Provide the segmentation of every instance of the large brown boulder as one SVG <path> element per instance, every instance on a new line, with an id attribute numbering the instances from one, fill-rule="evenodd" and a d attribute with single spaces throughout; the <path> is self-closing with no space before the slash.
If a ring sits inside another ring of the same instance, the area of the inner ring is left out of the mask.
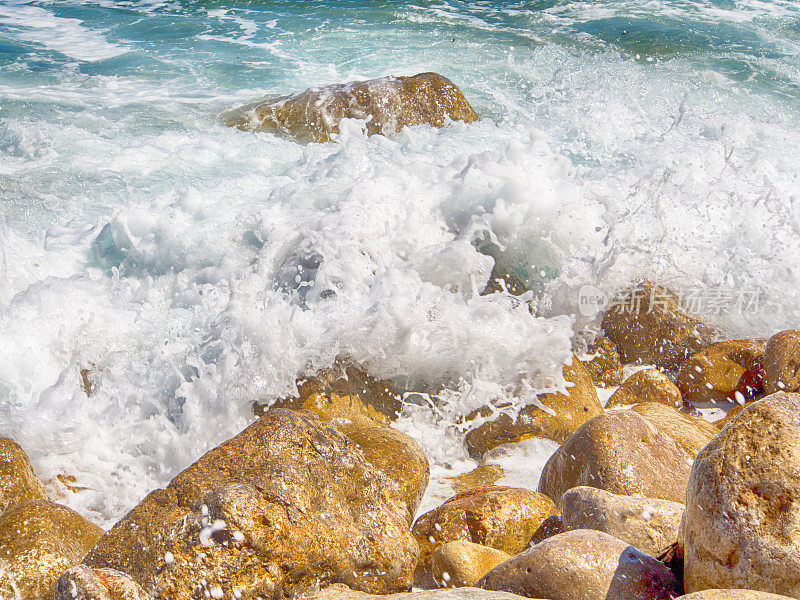
<path id="1" fill-rule="evenodd" d="M 620 360 L 620 357 L 615 345 L 607 338 L 601 337 L 593 343 L 588 346 L 586 355 L 582 360 L 595 385 L 602 388 L 617 386 L 623 381 L 623 366 Z"/>
<path id="2" fill-rule="evenodd" d="M 0 514 L 16 503 L 37 499 L 43 499 L 47 497 L 44 487 L 34 472 L 27 455 L 21 447 L 13 441 L 7 438 L 0 438 Z"/>
<path id="3" fill-rule="evenodd" d="M 433 554 L 431 571 L 435 581 L 442 587 L 456 587 L 473 586 L 491 569 L 511 558 L 511 555 L 501 550 L 462 540 L 458 540 L 441 545 Z"/>
<path id="4" fill-rule="evenodd" d="M 305 596 L 303 600 L 524 600 L 519 595 L 503 592 L 496 592 L 470 587 L 465 587 L 441 589 L 376 596 L 353 590 L 341 584 L 335 584 L 311 595 Z"/>
<path id="5" fill-rule="evenodd" d="M 686 313 L 680 304 L 679 297 L 670 289 L 645 281 L 621 296 L 618 302 L 612 305 L 604 316 L 602 323 L 603 333 L 616 345 L 623 363 L 653 364 L 661 368 L 676 369 L 684 359 L 698 352 L 713 341 L 714 330 L 700 319 Z"/>
<path id="6" fill-rule="evenodd" d="M 653 402 L 646 402 L 635 405 L 630 409 L 646 418 L 662 432 L 670 437 L 693 459 L 700 451 L 718 432 L 718 426 L 700 417 L 680 412 L 674 408 Z"/>
<path id="7" fill-rule="evenodd" d="M 670 600 L 677 594 L 679 586 L 672 572 L 663 564 L 622 541 L 602 532 L 590 530 L 576 530 L 555 535 L 493 569 L 480 580 L 478 586 L 486 589 L 510 592 L 533 598 L 547 598 L 551 600 Z"/>
<path id="8" fill-rule="evenodd" d="M 299 408 L 314 412 L 321 420 L 331 422 L 354 442 L 363 453 L 366 459 L 400 487 L 408 507 L 407 516 L 410 525 L 413 521 L 429 480 L 430 468 L 428 460 L 418 443 L 411 437 L 397 430 L 388 427 L 389 419 L 386 415 L 365 403 L 357 395 L 341 396 L 333 392 L 312 393 L 300 401 L 296 400 L 291 401 Z M 285 405 L 286 401 L 280 401 L 279 406 Z"/>
<path id="9" fill-rule="evenodd" d="M 113 569 L 92 569 L 82 564 L 66 570 L 57 580 L 55 586 L 55 600 L 151 600 L 150 595 L 127 575 Z"/>
<path id="10" fill-rule="evenodd" d="M 339 582 L 373 593 L 387 593 L 409 589 L 419 550 L 405 519 L 407 508 L 398 486 L 366 461 L 350 439 L 309 412 L 273 409 L 233 439 L 212 450 L 172 480 L 166 489 L 152 492 L 100 540 L 84 562 L 89 566 L 113 568 L 127 573 L 148 592 L 157 596 L 192 598 L 206 593 L 278 599 L 309 591 L 327 583 Z"/>
<path id="11" fill-rule="evenodd" d="M 457 86 L 448 79 L 436 73 L 423 73 L 410 77 L 387 77 L 371 80 L 313 88 L 287 96 L 262 99 L 222 115 L 224 125 L 250 131 L 267 131 L 289 135 L 301 142 L 329 142 L 333 134 L 339 133 L 339 125 L 342 118 L 368 119 L 366 126 L 369 134 L 389 135 L 399 132 L 405 127 L 423 124 L 442 127 L 448 119 L 470 123 L 480 119 Z"/>
<path id="12" fill-rule="evenodd" d="M 687 592 L 716 588 L 742 588 L 781 594 L 800 599 L 800 448 L 800 394 L 776 393 L 748 406 L 704 448 L 694 462 L 686 494 L 686 509 L 681 533 L 684 552 L 684 579 Z"/>
<path id="13" fill-rule="evenodd" d="M 409 525 L 413 523 L 416 512 L 419 507 L 429 480 L 430 468 L 428 460 L 418 443 L 411 437 L 395 429 L 384 427 L 343 427 L 342 430 L 361 450 L 366 460 L 399 486 L 403 499 L 407 506 L 406 514 Z"/>
<path id="14" fill-rule="evenodd" d="M 692 593 L 681 596 L 675 600 L 791 600 L 786 596 L 757 591 L 744 589 L 712 589 Z"/>
<path id="15" fill-rule="evenodd" d="M 442 545 L 450 541 L 464 540 L 501 550 L 513 556 L 526 548 L 532 537 L 547 518 L 558 514 L 558 510 L 552 500 L 542 494 L 519 488 L 496 486 L 485 486 L 457 494 L 435 509 L 424 514 L 418 518 L 412 530 L 420 546 L 420 566 L 430 571 L 432 554 Z"/>
<path id="16" fill-rule="evenodd" d="M 764 390 L 768 395 L 779 391 L 790 392 L 800 392 L 800 330 L 787 330 L 774 335 L 769 340 L 766 346 L 764 356 Z"/>
<path id="17" fill-rule="evenodd" d="M 36 499 L 15 504 L 0 517 L 0 599 L 52 600 L 55 581 L 64 570 L 81 562 L 81 558 L 88 552 L 103 533 L 102 529 L 91 523 L 70 509 L 47 500 Z"/>
<path id="18" fill-rule="evenodd" d="M 666 500 L 619 495 L 595 488 L 582 486 L 567 491 L 561 498 L 562 524 L 564 531 L 580 529 L 590 529 L 605 532 L 654 557 L 659 556 L 663 550 L 677 541 L 684 505 Z"/>
<path id="19" fill-rule="evenodd" d="M 746 339 L 744 340 L 730 340 L 714 344 L 702 350 L 682 363 L 679 370 L 676 383 L 687 400 L 700 403 L 711 402 L 736 401 L 743 403 L 751 400 L 763 391 L 763 362 L 766 340 L 760 339 Z"/>
<path id="20" fill-rule="evenodd" d="M 470 455 L 481 456 L 489 450 L 505 443 L 522 441 L 534 437 L 546 438 L 560 443 L 565 441 L 579 427 L 591 418 L 603 412 L 603 408 L 599 401 L 596 389 L 588 372 L 577 357 L 573 356 L 570 364 L 563 365 L 562 372 L 567 384 L 567 394 L 555 393 L 542 394 L 538 399 L 547 409 L 547 411 L 536 405 L 530 405 L 522 409 L 516 419 L 504 413 L 494 420 L 483 424 L 468 433 L 466 438 Z M 468 416 L 468 420 L 480 416 L 486 416 L 491 413 L 487 407 Z"/>
<path id="21" fill-rule="evenodd" d="M 579 486 L 592 486 L 622 495 L 634 495 L 683 502 L 692 457 L 673 439 L 641 415 L 631 410 L 614 410 L 595 417 L 577 430 L 573 436 L 554 453 L 543 468 L 538 490 L 553 499 L 560 499 L 567 490 Z"/>
<path id="22" fill-rule="evenodd" d="M 605 409 L 638 404 L 644 402 L 655 402 L 679 409 L 683 406 L 683 400 L 681 392 L 669 378 L 657 369 L 645 369 L 636 372 L 623 382 L 621 386 L 613 393 L 606 404 Z"/>

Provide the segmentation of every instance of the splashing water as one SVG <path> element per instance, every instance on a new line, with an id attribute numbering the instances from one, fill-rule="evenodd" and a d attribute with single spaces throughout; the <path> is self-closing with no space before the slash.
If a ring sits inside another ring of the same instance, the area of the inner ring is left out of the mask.
<path id="1" fill-rule="evenodd" d="M 361 2 L 17 1 L 0 0 L 0 433 L 13 437 L 30 452 L 37 471 L 57 492 L 56 475 L 73 475 L 86 490 L 61 499 L 107 526 L 211 447 L 243 429 L 253 418 L 250 404 L 290 393 L 298 377 L 348 355 L 377 377 L 392 378 L 409 389 L 438 392 L 436 405 L 410 405 L 398 425 L 421 440 L 438 474 L 469 464 L 456 425 L 461 417 L 495 398 L 525 403 L 555 385 L 575 332 L 594 323 L 576 311 L 577 290 L 588 283 L 610 291 L 646 276 L 683 288 L 757 289 L 758 310 L 721 313 L 714 320 L 728 335 L 762 335 L 797 324 L 800 314 L 797 257 L 800 252 L 800 93 L 798 7 L 790 1 L 688 1 Z M 361 123 L 344 121 L 337 143 L 301 145 L 269 134 L 240 132 L 219 125 L 220 112 L 267 94 L 286 94 L 319 84 L 437 70 L 458 84 L 484 119 L 478 123 L 411 127 L 395 137 L 364 137 Z M 496 260 L 507 271 L 524 272 L 534 310 L 505 292 L 480 296 Z M 547 458 L 548 444 L 524 449 L 525 460 Z M 84 392 L 82 369 L 94 389 Z"/>

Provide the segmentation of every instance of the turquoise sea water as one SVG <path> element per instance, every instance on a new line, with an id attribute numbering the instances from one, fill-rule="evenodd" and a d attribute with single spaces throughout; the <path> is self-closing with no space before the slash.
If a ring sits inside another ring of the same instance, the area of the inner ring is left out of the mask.
<path id="1" fill-rule="evenodd" d="M 400 426 L 420 438 L 437 467 L 464 461 L 463 447 L 450 425 L 475 407 L 500 396 L 527 401 L 550 384 L 577 331 L 594 324 L 576 310 L 579 287 L 589 284 L 610 292 L 640 277 L 653 277 L 685 290 L 757 291 L 759 304 L 742 314 L 728 310 L 712 317 L 727 335 L 765 335 L 800 321 L 800 7 L 795 1 L 705 0 L 462 2 L 327 1 L 0 1 L 0 432 L 23 443 L 53 494 L 107 524 L 212 446 L 243 428 L 252 417 L 249 403 L 289 393 L 297 377 L 347 354 L 372 372 L 429 392 L 440 390 L 437 410 L 412 407 Z M 302 145 L 275 136 L 228 130 L 217 122 L 221 111 L 267 94 L 284 94 L 315 85 L 436 70 L 457 83 L 483 118 L 479 124 L 412 128 L 393 138 L 365 138 L 358 123 L 345 123 L 338 143 Z M 494 262 L 475 248 L 492 239 L 504 268 L 529 274 L 537 318 L 504 293 L 479 297 Z M 53 478 L 71 473 L 87 491 L 70 494 Z M 94 389 L 89 398 L 81 386 L 80 369 L 88 369 Z"/>

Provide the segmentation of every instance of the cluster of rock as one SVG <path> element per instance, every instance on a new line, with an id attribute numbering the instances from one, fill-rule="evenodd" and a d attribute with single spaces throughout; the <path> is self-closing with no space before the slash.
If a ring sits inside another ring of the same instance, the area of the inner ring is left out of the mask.
<path id="1" fill-rule="evenodd" d="M 546 394 L 514 418 L 504 415 L 469 432 L 465 443 L 476 458 L 498 446 L 540 436 L 562 444 L 545 465 L 537 491 L 483 483 L 486 473 L 462 479 L 466 487 L 438 507 L 414 519 L 429 480 L 429 464 L 417 442 L 390 426 L 400 407 L 385 383 L 344 364 L 299 384 L 300 396 L 256 409 L 261 417 L 240 434 L 205 454 L 162 489 L 154 490 L 107 533 L 67 508 L 50 501 L 22 449 L 10 440 L 0 440 L 0 598 L 13 600 L 279 599 L 302 596 L 322 600 L 514 600 L 522 597 L 554 600 L 767 599 L 800 597 L 800 331 L 783 331 L 770 339 L 714 342 L 699 321 L 662 302 L 659 306 L 605 315 L 604 335 L 581 361 L 576 355 L 562 370 L 569 385 L 565 392 Z M 721 428 L 684 410 L 686 401 L 741 400 L 745 406 Z M 620 381 L 623 359 L 661 365 Z M 595 388 L 621 384 L 608 408 L 601 405 Z M 413 586 L 442 588 L 409 593 Z"/>

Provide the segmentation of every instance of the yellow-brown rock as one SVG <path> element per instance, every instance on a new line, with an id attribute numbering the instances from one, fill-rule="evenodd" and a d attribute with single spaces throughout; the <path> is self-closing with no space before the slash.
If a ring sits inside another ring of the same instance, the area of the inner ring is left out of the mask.
<path id="1" fill-rule="evenodd" d="M 13 441 L 7 438 L 0 438 L 0 514 L 16 503 L 37 499 L 43 499 L 47 497 L 44 487 L 34 472 L 27 455 L 21 447 Z"/>
<path id="2" fill-rule="evenodd" d="M 702 350 L 682 363 L 679 370 L 676 383 L 687 400 L 700 403 L 711 402 L 736 401 L 744 403 L 753 399 L 763 391 L 763 363 L 766 341 L 762 339 L 746 339 L 744 340 L 730 340 L 714 344 Z"/>
<path id="3" fill-rule="evenodd" d="M 718 426 L 702 418 L 680 412 L 673 408 L 655 402 L 639 403 L 631 408 L 631 410 L 645 417 L 663 433 L 672 438 L 686 453 L 692 460 L 700 451 L 718 432 Z"/>
<path id="4" fill-rule="evenodd" d="M 751 590 L 743 589 L 711 589 L 684 595 L 675 600 L 792 600 L 786 596 Z"/>
<path id="5" fill-rule="evenodd" d="M 500 466 L 493 464 L 483 464 L 470 471 L 448 479 L 454 492 L 459 493 L 474 488 L 494 484 L 506 475 Z"/>
<path id="6" fill-rule="evenodd" d="M 764 361 L 764 390 L 768 395 L 779 391 L 790 392 L 800 392 L 800 330 L 787 330 L 774 335 L 769 340 L 765 348 Z"/>
<path id="7" fill-rule="evenodd" d="M 480 457 L 487 451 L 504 443 L 522 441 L 536 436 L 562 443 L 579 427 L 591 418 L 601 413 L 603 409 L 599 401 L 596 389 L 588 372 L 577 357 L 573 356 L 571 363 L 563 366 L 562 372 L 567 384 L 567 394 L 551 393 L 541 395 L 538 400 L 551 411 L 549 413 L 535 405 L 530 405 L 522 409 L 516 419 L 506 414 L 502 414 L 496 419 L 481 425 L 467 434 L 467 445 L 471 455 Z M 467 420 L 489 413 L 489 409 L 485 408 L 469 416 Z"/>
<path id="8" fill-rule="evenodd" d="M 84 562 L 92 568 L 113 568 L 128 574 L 151 595 L 186 599 L 205 596 L 283 598 L 310 591 L 335 580 L 371 593 L 390 593 L 410 588 L 419 550 L 405 520 L 406 504 L 397 485 L 366 461 L 352 440 L 308 411 L 273 409 L 237 436 L 210 451 L 172 480 L 166 489 L 152 492 L 96 544 Z"/>
<path id="9" fill-rule="evenodd" d="M 66 570 L 58 579 L 55 585 L 55 600 L 151 600 L 150 595 L 127 575 L 113 569 L 92 569 L 82 564 Z"/>
<path id="10" fill-rule="evenodd" d="M 547 598 L 551 600 L 671 600 L 678 594 L 679 586 L 672 572 L 662 563 L 622 541 L 603 532 L 591 530 L 575 530 L 553 536 L 493 569 L 480 580 L 478 587 L 514 593 L 524 596 Z"/>
<path id="11" fill-rule="evenodd" d="M 399 486 L 403 498 L 407 505 L 406 517 L 410 526 L 413 522 L 415 515 L 427 487 L 430 471 L 429 462 L 421 448 L 413 438 L 395 429 L 384 427 L 366 427 L 351 426 L 339 428 L 361 449 L 366 460 Z"/>
<path id="12" fill-rule="evenodd" d="M 331 422 L 340 427 L 357 426 L 355 427 L 386 426 L 390 425 L 388 417 L 371 406 L 363 402 L 358 395 L 341 396 L 332 392 L 312 393 L 302 399 L 280 400 L 273 405 L 274 408 L 281 408 L 304 409 L 313 412 L 322 420 Z"/>
<path id="13" fill-rule="evenodd" d="M 473 586 L 491 569 L 511 558 L 509 553 L 489 547 L 462 540 L 458 540 L 441 545 L 434 553 L 432 559 L 432 573 L 435 580 L 441 587 L 458 587 Z"/>
<path id="14" fill-rule="evenodd" d="M 17 503 L 0 516 L 0 599 L 52 600 L 55 582 L 64 570 L 81 562 L 82 557 L 88 552 L 103 533 L 102 529 L 91 523 L 70 509 L 47 500 L 38 499 Z"/>
<path id="15" fill-rule="evenodd" d="M 609 399 L 606 405 L 606 409 L 623 406 L 638 404 L 644 402 L 656 402 L 678 409 L 683 406 L 683 399 L 680 391 L 674 383 L 658 369 L 644 369 L 636 372 L 626 379 L 619 388 Z"/>
<path id="16" fill-rule="evenodd" d="M 723 589 L 740 588 L 768 592 L 800 599 L 800 394 L 779 392 L 753 403 L 723 429 L 701 452 L 694 462 L 686 494 L 686 507 L 681 532 L 684 555 L 684 582 L 687 593 L 717 588 Z"/>
<path id="17" fill-rule="evenodd" d="M 353 590 L 341 584 L 335 584 L 309 596 L 305 596 L 303 600 L 527 600 L 520 596 L 511 593 L 491 591 L 469 587 L 437 589 L 406 593 L 402 593 L 379 596 L 367 594 Z"/>
<path id="18" fill-rule="evenodd" d="M 457 86 L 448 79 L 436 73 L 422 73 L 411 77 L 392 77 L 313 88 L 293 95 L 263 99 L 224 114 L 221 121 L 226 125 L 249 131 L 267 131 L 288 135 L 303 143 L 331 141 L 333 135 L 338 133 L 342 118 L 367 119 L 367 133 L 388 135 L 400 132 L 404 127 L 425 124 L 441 128 L 448 119 L 470 123 L 480 119 Z"/>
<path id="19" fill-rule="evenodd" d="M 435 509 L 419 517 L 412 530 L 420 546 L 420 566 L 430 571 L 432 554 L 443 544 L 458 540 L 464 540 L 491 547 L 515 555 L 526 548 L 531 538 L 548 517 L 558 514 L 558 510 L 550 498 L 527 489 L 498 486 L 485 486 L 457 494 Z"/>
<path id="20" fill-rule="evenodd" d="M 617 386 L 623 381 L 623 367 L 616 347 L 607 337 L 601 337 L 593 343 L 588 346 L 587 353 L 587 357 L 582 361 L 589 373 L 595 385 L 602 388 Z"/>
<path id="21" fill-rule="evenodd" d="M 714 334 L 713 329 L 700 319 L 686 313 L 680 305 L 678 296 L 667 288 L 645 281 L 622 297 L 619 302 L 611 306 L 602 321 L 603 333 L 616 345 L 623 363 L 653 364 L 665 369 L 677 369 L 682 361 L 711 344 Z"/>
<path id="22" fill-rule="evenodd" d="M 618 410 L 607 412 L 592 419 L 576 431 L 571 438 L 554 453 L 544 467 L 539 484 L 539 491 L 558 501 L 567 490 L 580 486 L 591 486 L 622 495 L 634 495 L 683 502 L 692 457 L 673 439 L 640 414 L 631 410 Z"/>
<path id="23" fill-rule="evenodd" d="M 619 539 L 653 557 L 657 557 L 668 547 L 677 541 L 684 505 L 666 500 L 620 495 L 595 488 L 582 486 L 569 490 L 562 496 L 560 504 L 563 530 L 590 529 L 604 532 Z"/>
<path id="24" fill-rule="evenodd" d="M 297 381 L 298 393 L 296 397 L 284 398 L 272 403 L 271 407 L 297 409 L 301 408 L 309 397 L 316 394 L 330 396 L 334 395 L 340 398 L 358 397 L 366 408 L 367 416 L 384 424 L 385 419 L 377 415 L 374 411 L 383 415 L 390 420 L 395 420 L 402 408 L 402 402 L 391 381 L 376 379 L 356 365 L 346 359 L 337 359 L 331 368 L 318 371 L 314 375 Z M 265 412 L 265 406 L 256 405 L 255 412 L 259 416 Z M 360 406 L 357 411 L 362 412 Z"/>

